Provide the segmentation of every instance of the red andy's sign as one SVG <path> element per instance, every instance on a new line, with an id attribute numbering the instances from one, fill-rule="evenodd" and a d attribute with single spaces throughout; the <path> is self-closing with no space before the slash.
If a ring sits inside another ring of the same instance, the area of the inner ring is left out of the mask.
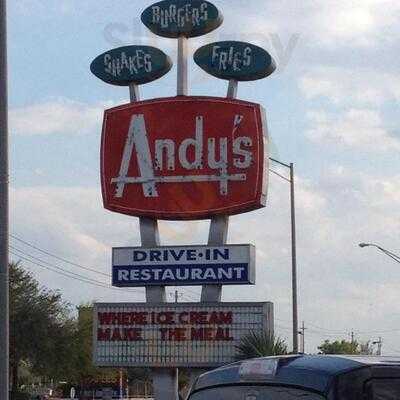
<path id="1" fill-rule="evenodd" d="M 137 102 L 106 110 L 103 127 L 101 157 L 101 171 L 104 208 L 117 212 L 131 215 L 176 220 L 203 219 L 222 214 L 230 215 L 250 211 L 265 206 L 267 182 L 267 166 L 268 158 L 264 142 L 267 136 L 264 110 L 260 105 L 243 101 L 220 98 L 198 97 L 176 97 Z"/>

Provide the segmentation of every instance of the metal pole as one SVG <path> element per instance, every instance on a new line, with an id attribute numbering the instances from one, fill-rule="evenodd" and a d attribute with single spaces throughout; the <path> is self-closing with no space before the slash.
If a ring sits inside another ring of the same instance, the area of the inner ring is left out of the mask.
<path id="1" fill-rule="evenodd" d="M 154 394 L 154 400 L 178 400 L 178 369 L 167 369 L 161 368 L 152 370 Z M 160 245 L 160 240 L 159 236 L 158 223 L 156 219 L 141 217 L 139 220 L 141 240 L 142 247 L 156 247 Z M 146 287 L 146 303 L 166 303 L 166 291 L 164 286 L 155 286 L 153 287 Z M 130 98 L 131 102 L 140 101 L 140 93 L 137 85 L 132 83 L 129 88 L 130 90 Z"/>
<path id="2" fill-rule="evenodd" d="M 8 168 L 8 114 L 7 79 L 7 34 L 6 11 L 6 0 L 0 0 L 0 399 L 8 400 L 9 396 L 9 268 L 8 239 L 9 230 L 8 211 L 9 206 L 8 201 L 8 176 L 9 172 Z"/>
<path id="3" fill-rule="evenodd" d="M 233 79 L 232 78 L 229 82 L 228 91 L 227 97 L 233 99 L 234 99 L 237 97 L 238 85 L 238 81 Z"/>
<path id="4" fill-rule="evenodd" d="M 177 75 L 177 96 L 188 96 L 188 39 L 184 36 L 179 36 L 178 41 L 178 52 Z"/>
<path id="5" fill-rule="evenodd" d="M 229 216 L 219 216 L 217 217 L 213 217 L 211 221 L 208 242 L 208 246 L 220 246 L 226 244 L 229 224 Z M 205 303 L 214 302 L 221 302 L 222 298 L 222 285 L 205 285 L 202 287 L 201 298 L 201 302 Z"/>
<path id="6" fill-rule="evenodd" d="M 122 368 L 120 368 L 119 373 L 119 398 L 122 399 L 123 399 L 123 373 Z"/>
<path id="7" fill-rule="evenodd" d="M 208 244 L 210 246 L 218 246 L 226 244 L 227 240 L 228 231 L 229 225 L 229 216 L 218 216 L 212 218 L 211 221 L 209 233 Z M 201 298 L 201 302 L 221 302 L 222 298 L 222 285 L 205 285 L 202 287 Z M 227 98 L 235 98 L 237 94 L 238 82 L 232 79 L 229 83 L 227 94 Z"/>
<path id="8" fill-rule="evenodd" d="M 291 227 L 292 249 L 292 296 L 293 318 L 293 353 L 298 353 L 298 305 L 297 282 L 297 266 L 296 243 L 296 231 L 295 208 L 295 192 L 294 169 L 294 164 L 290 162 L 290 176 L 291 198 Z"/>
<path id="9" fill-rule="evenodd" d="M 303 320 L 302 325 L 301 332 L 302 338 L 302 342 L 301 351 L 304 355 L 305 353 L 305 329 L 306 331 L 305 325 Z"/>

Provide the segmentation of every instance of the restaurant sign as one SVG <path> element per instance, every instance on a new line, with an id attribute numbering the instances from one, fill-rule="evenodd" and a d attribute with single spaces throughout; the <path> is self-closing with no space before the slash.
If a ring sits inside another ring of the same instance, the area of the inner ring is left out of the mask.
<path id="1" fill-rule="evenodd" d="M 148 46 L 125 46 L 110 50 L 98 56 L 91 64 L 90 69 L 95 76 L 107 83 L 119 86 L 128 86 L 132 83 L 140 85 L 154 81 L 168 73 L 172 67 L 172 60 L 162 51 L 156 48 Z"/>
<path id="2" fill-rule="evenodd" d="M 208 1 L 200 0 L 163 0 L 145 9 L 141 16 L 142 21 L 147 28 L 157 35 L 170 38 L 178 38 L 179 36 L 190 37 L 194 37 L 203 35 L 212 31 L 219 27 L 223 21 L 223 17 L 218 8 Z"/>
<path id="3" fill-rule="evenodd" d="M 206 45 L 200 48 L 195 52 L 194 57 L 195 62 L 206 72 L 220 79 L 242 81 L 251 81 L 265 78 L 272 74 L 276 68 L 275 62 L 269 53 L 260 47 L 249 43 L 236 41 L 224 41 Z"/>
<path id="4" fill-rule="evenodd" d="M 177 220 L 206 219 L 216 215 L 229 215 L 242 213 L 264 207 L 266 199 L 268 162 L 267 131 L 264 109 L 258 104 L 238 100 L 208 97 L 190 97 L 183 96 L 137 102 L 109 109 L 105 113 L 102 137 L 101 160 L 101 173 L 104 208 L 117 212 L 140 217 Z"/>
<path id="5" fill-rule="evenodd" d="M 112 367 L 197 367 L 202 368 L 215 367 L 234 361 L 237 347 L 241 338 L 250 333 L 273 333 L 273 303 L 171 303 L 157 304 L 135 303 L 96 303 L 94 307 L 93 342 L 94 362 L 95 366 Z"/>
<path id="6" fill-rule="evenodd" d="M 125 248 L 113 248 L 112 261 L 113 266 L 112 285 L 119 287 L 167 286 L 199 285 L 210 284 L 237 285 L 242 284 L 255 284 L 255 247 L 251 245 L 227 245 L 218 247 L 198 246 L 172 246 L 152 248 L 135 247 Z"/>

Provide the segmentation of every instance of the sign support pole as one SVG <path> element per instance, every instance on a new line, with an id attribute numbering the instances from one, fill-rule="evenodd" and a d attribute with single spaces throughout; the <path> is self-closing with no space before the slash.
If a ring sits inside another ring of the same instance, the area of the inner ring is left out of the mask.
<path id="1" fill-rule="evenodd" d="M 237 98 L 238 85 L 238 81 L 233 79 L 232 78 L 229 82 L 227 97 L 228 98 L 234 99 Z"/>
<path id="2" fill-rule="evenodd" d="M 209 232 L 208 245 L 213 246 L 225 245 L 227 242 L 228 231 L 229 225 L 229 216 L 218 216 L 211 219 L 210 231 Z M 221 302 L 222 298 L 222 285 L 204 285 L 202 289 L 201 298 L 201 302 Z M 238 87 L 238 80 L 230 79 L 228 88 L 227 97 L 228 98 L 236 99 Z"/>
<path id="3" fill-rule="evenodd" d="M 188 94 L 188 38 L 182 35 L 178 39 L 178 52 L 177 75 L 177 96 L 187 96 Z"/>
<path id="4" fill-rule="evenodd" d="M 228 230 L 229 226 L 229 216 L 218 216 L 211 219 L 208 242 L 208 245 L 213 246 L 223 245 L 227 243 Z M 222 285 L 205 285 L 202 287 L 201 298 L 201 303 L 218 302 L 222 302 Z M 227 98 L 236 98 L 238 87 L 238 81 L 233 79 L 229 81 Z M 192 371 L 190 378 L 190 384 L 192 384 L 199 375 L 205 371 L 202 370 Z"/>
<path id="5" fill-rule="evenodd" d="M 7 92 L 7 47 L 6 0 L 0 0 L 0 50 L 1 54 L 0 61 L 0 164 L 0 398 L 6 400 L 9 398 L 9 268 L 8 239 L 9 228 L 8 211 L 9 206 L 8 193 L 8 121 L 7 112 L 8 114 Z"/>
<path id="6" fill-rule="evenodd" d="M 154 394 L 154 400 L 178 400 L 178 369 L 155 369 L 152 371 Z M 142 247 L 156 247 L 160 245 L 158 222 L 156 219 L 140 217 L 139 221 L 141 241 Z M 146 287 L 146 303 L 166 303 L 166 291 L 164 286 L 155 286 L 153 287 Z M 130 101 L 135 102 L 140 100 L 139 86 L 133 82 L 129 87 L 130 93 Z"/>

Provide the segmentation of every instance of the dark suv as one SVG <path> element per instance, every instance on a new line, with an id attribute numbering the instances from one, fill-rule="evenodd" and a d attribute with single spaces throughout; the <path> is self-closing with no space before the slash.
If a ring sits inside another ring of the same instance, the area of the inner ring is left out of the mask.
<path id="1" fill-rule="evenodd" d="M 327 400 L 400 400 L 400 359 L 385 357 L 354 356 L 296 355 L 294 356 L 270 357 L 249 360 L 231 364 L 201 375 L 195 382 L 188 396 L 188 400 Z"/>

